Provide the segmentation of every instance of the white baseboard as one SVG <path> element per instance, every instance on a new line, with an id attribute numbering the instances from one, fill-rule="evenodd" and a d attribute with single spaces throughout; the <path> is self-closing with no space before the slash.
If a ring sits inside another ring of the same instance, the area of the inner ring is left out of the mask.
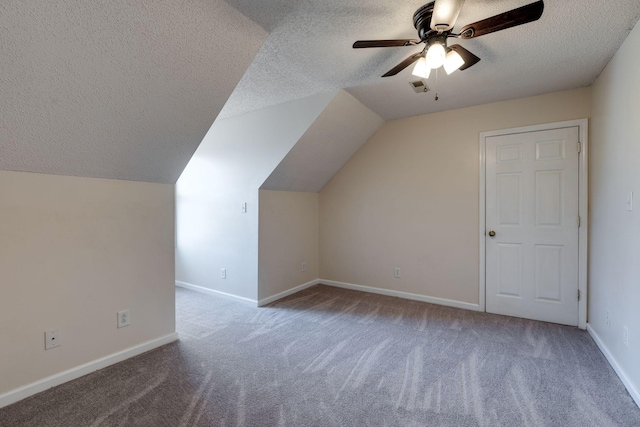
<path id="1" fill-rule="evenodd" d="M 222 296 L 244 301 L 256 304 L 257 302 L 256 300 L 247 298 L 224 292 L 211 289 L 181 281 L 176 280 L 175 283 L 176 286 L 211 295 Z"/>
<path id="2" fill-rule="evenodd" d="M 640 407 L 640 393 L 635 385 L 626 374 L 615 358 L 611 353 L 594 329 L 587 322 L 587 330 L 590 335 L 606 358 L 626 388 L 638 407 Z"/>
<path id="3" fill-rule="evenodd" d="M 425 302 L 446 306 L 476 311 L 480 311 L 480 306 L 476 304 L 434 297 L 429 296 L 398 291 L 353 284 L 328 280 L 320 279 L 319 283 L 331 286 L 348 289 L 372 293 Z"/>
<path id="4" fill-rule="evenodd" d="M 176 281 L 176 286 L 208 294 L 228 297 L 256 304 L 260 307 L 315 285 L 320 284 L 353 290 L 373 293 L 413 300 L 475 311 L 481 311 L 479 304 L 475 304 L 417 294 L 385 289 L 322 279 L 317 279 L 291 289 L 258 301 L 195 285 L 186 282 Z"/>
<path id="5" fill-rule="evenodd" d="M 258 301 L 258 307 L 260 307 L 280 299 L 298 292 L 302 290 L 321 283 L 319 279 L 315 280 L 311 281 L 295 287 L 288 290 L 269 297 L 263 299 Z"/>
<path id="6" fill-rule="evenodd" d="M 64 383 L 75 379 L 125 360 L 151 350 L 174 341 L 178 339 L 178 333 L 173 333 L 140 344 L 110 355 L 101 358 L 81 365 L 32 383 L 10 391 L 0 395 L 0 408 L 11 404 L 28 397 Z"/>

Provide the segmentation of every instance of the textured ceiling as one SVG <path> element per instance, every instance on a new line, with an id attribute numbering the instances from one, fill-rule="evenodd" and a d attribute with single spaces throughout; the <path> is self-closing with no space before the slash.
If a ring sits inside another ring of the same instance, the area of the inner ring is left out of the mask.
<path id="1" fill-rule="evenodd" d="M 83 2 L 74 0 L 4 0 L 0 6 L 0 169 L 166 183 L 174 183 L 245 71 L 268 34 L 264 29 L 221 0 L 191 0 L 179 2 L 171 0 L 120 0 Z"/>
<path id="2" fill-rule="evenodd" d="M 416 38 L 412 22 L 413 13 L 425 0 L 398 2 L 375 0 L 331 0 L 311 2 L 280 0 L 259 3 L 251 0 L 227 0 L 235 7 L 270 31 L 269 36 L 222 111 L 220 116 L 229 116 L 338 88 L 345 88 L 366 106 L 386 119 L 392 119 L 590 85 L 595 79 L 618 48 L 640 16 L 640 0 L 545 0 L 545 12 L 539 21 L 459 43 L 480 57 L 482 61 L 473 67 L 448 76 L 441 71 L 437 79 L 432 75 L 428 84 L 439 93 L 439 101 L 435 101 L 433 94 L 415 94 L 408 84 L 413 78 L 410 67 L 397 76 L 384 79 L 379 77 L 412 53 L 419 51 L 421 47 L 405 47 L 352 50 L 351 45 L 359 39 Z M 459 30 L 462 26 L 529 3 L 534 0 L 466 0 L 454 30 Z"/>
<path id="3" fill-rule="evenodd" d="M 366 107 L 345 91 L 340 91 L 284 158 L 263 184 L 261 188 L 271 190 L 311 192 L 319 192 L 324 186 L 385 121 Z"/>
<path id="4" fill-rule="evenodd" d="M 425 0 L 398 2 L 375 0 L 330 0 L 311 2 L 292 0 L 188 0 L 182 3 L 169 0 L 115 0 L 108 2 L 80 2 L 76 0 L 4 0 L 0 6 L 0 169 L 169 183 L 174 183 L 217 115 L 227 117 L 343 88 L 385 120 L 590 85 L 617 49 L 640 16 L 640 1 L 548 0 L 541 21 L 460 43 L 483 59 L 471 69 L 430 79 L 428 84 L 441 95 L 436 103 L 432 93 L 415 95 L 407 83 L 414 79 L 409 68 L 395 77 L 384 79 L 378 77 L 420 47 L 352 50 L 351 45 L 356 39 L 415 38 L 411 15 Z M 533 0 L 467 0 L 456 27 L 523 5 Z"/>

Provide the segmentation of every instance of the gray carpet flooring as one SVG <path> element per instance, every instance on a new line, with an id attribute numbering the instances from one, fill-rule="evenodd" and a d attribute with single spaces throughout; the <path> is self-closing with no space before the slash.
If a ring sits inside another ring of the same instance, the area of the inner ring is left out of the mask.
<path id="1" fill-rule="evenodd" d="M 177 327 L 181 340 L 34 396 L 0 410 L 0 426 L 426 426 L 640 426 L 640 411 L 590 337 L 576 328 L 474 312 L 318 285 L 262 308 L 229 299 L 209 296 L 182 289 L 177 289 Z"/>

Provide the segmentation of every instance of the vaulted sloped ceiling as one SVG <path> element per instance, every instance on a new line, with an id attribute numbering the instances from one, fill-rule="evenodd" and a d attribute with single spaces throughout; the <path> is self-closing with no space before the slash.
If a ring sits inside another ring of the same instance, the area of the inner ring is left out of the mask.
<path id="1" fill-rule="evenodd" d="M 129 0 L 92 1 L 50 0 L 5 0 L 0 7 L 0 169 L 8 170 L 167 183 L 175 182 L 263 43 L 268 34 L 263 28 L 221 0 Z"/>
<path id="2" fill-rule="evenodd" d="M 260 188 L 271 190 L 314 192 L 319 192 L 324 186 L 371 136 L 385 122 L 382 118 L 363 105 L 351 95 L 344 91 L 340 91 L 292 148 Z"/>
<path id="3" fill-rule="evenodd" d="M 431 0 L 392 1 L 388 0 L 330 0 L 316 1 L 282 0 L 259 1 L 251 0 L 227 0 L 233 5 L 271 31 L 268 38 L 221 113 L 224 118 L 326 91 L 344 88 L 368 108 L 387 120 L 588 86 L 593 82 L 619 47 L 640 17 L 640 0 L 544 0 L 544 13 L 539 21 L 469 40 L 449 41 L 461 45 L 480 57 L 481 62 L 467 70 L 447 75 L 441 69 L 427 80 L 432 93 L 416 94 L 408 84 L 417 78 L 411 74 L 413 67 L 409 67 L 393 77 L 381 78 L 383 74 L 409 56 L 421 51 L 423 46 L 365 49 L 352 49 L 355 40 L 410 38 L 418 37 L 412 19 L 414 11 Z M 535 0 L 466 0 L 453 31 L 458 31 L 465 25 L 529 4 Z M 435 92 L 439 92 L 439 100 L 435 101 Z"/>

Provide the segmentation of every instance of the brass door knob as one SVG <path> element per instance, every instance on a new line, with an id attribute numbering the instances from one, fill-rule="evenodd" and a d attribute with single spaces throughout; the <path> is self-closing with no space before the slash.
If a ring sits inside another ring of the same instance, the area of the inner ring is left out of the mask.
<path id="1" fill-rule="evenodd" d="M 494 237 L 496 234 L 496 232 L 492 230 L 488 232 L 488 234 L 490 237 Z"/>

